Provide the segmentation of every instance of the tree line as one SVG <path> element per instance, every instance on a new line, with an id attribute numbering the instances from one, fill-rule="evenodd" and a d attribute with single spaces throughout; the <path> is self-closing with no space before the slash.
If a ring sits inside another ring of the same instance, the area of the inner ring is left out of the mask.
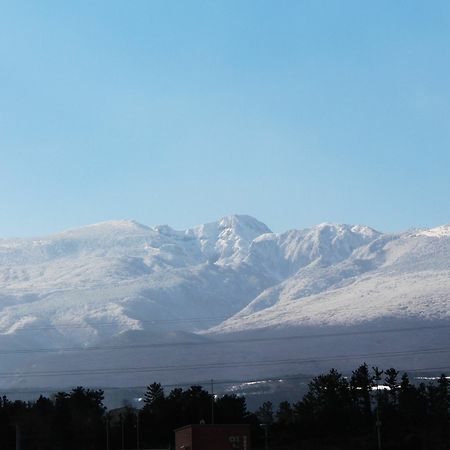
<path id="1" fill-rule="evenodd" d="M 262 448 L 267 444 L 272 449 L 397 449 L 449 449 L 449 411 L 450 397 L 449 380 L 443 375 L 437 380 L 418 384 L 412 383 L 406 373 L 401 374 L 394 367 L 383 371 L 376 367 L 370 368 L 365 364 L 356 369 L 347 377 L 333 369 L 312 379 L 303 398 L 296 402 L 283 401 L 275 407 L 271 402 L 265 402 L 254 412 L 248 411 L 245 397 L 232 394 L 213 396 L 200 386 L 192 386 L 188 389 L 176 388 L 166 393 L 161 383 L 152 383 L 146 389 L 143 408 L 139 410 L 126 406 L 120 409 L 108 411 L 103 404 L 104 394 L 102 390 L 78 387 L 69 392 L 60 392 L 50 398 L 42 396 L 33 402 L 12 401 L 4 396 L 0 401 L 0 448 L 6 450 L 15 449 L 17 439 L 23 450 L 74 450 L 156 448 L 173 448 L 174 429 L 192 423 L 210 423 L 214 419 L 214 423 L 249 423 L 252 428 L 252 448 Z"/>

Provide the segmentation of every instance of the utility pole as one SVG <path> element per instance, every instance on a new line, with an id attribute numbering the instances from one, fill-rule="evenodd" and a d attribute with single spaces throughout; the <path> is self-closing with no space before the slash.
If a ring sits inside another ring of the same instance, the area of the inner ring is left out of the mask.
<path id="1" fill-rule="evenodd" d="M 268 423 L 261 423 L 260 426 L 264 428 L 265 446 L 265 450 L 267 450 L 269 449 L 268 440 Z"/>
<path id="2" fill-rule="evenodd" d="M 215 401 L 214 392 L 214 386 L 213 379 L 211 379 L 211 424 L 214 424 L 214 405 Z"/>
<path id="3" fill-rule="evenodd" d="M 124 422 L 122 414 L 120 415 L 121 423 L 121 438 L 122 450 L 124 450 L 125 446 L 124 433 Z"/>
<path id="4" fill-rule="evenodd" d="M 378 398 L 377 407 L 376 422 L 377 432 L 377 436 L 378 450 L 381 450 L 381 423 L 379 415 L 379 400 Z"/>
<path id="5" fill-rule="evenodd" d="M 377 438 L 378 450 L 381 450 L 381 423 L 379 414 L 380 402 L 380 387 L 379 383 L 381 379 L 381 375 L 383 374 L 383 370 L 379 370 L 379 368 L 377 367 L 373 367 L 374 373 L 375 371 L 374 379 L 376 383 L 376 395 L 377 403 L 376 414 L 376 418 Z"/>
<path id="6" fill-rule="evenodd" d="M 265 450 L 268 450 L 269 449 L 268 442 L 268 424 L 265 424 Z"/>
<path id="7" fill-rule="evenodd" d="M 106 450 L 109 450 L 109 416 L 107 416 L 106 419 Z"/>
<path id="8" fill-rule="evenodd" d="M 21 450 L 21 434 L 19 425 L 16 422 L 15 429 L 15 436 L 16 440 L 15 445 L 16 450 Z"/>
<path id="9" fill-rule="evenodd" d="M 140 446 L 139 448 L 139 409 L 137 409 L 136 416 L 136 446 L 137 450 L 139 450 Z"/>

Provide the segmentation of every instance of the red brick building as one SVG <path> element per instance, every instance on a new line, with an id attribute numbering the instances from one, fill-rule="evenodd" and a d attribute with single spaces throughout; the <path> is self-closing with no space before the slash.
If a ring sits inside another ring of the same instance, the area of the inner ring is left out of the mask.
<path id="1" fill-rule="evenodd" d="M 194 425 L 189 425 L 175 430 L 175 450 L 250 450 L 250 426 L 242 424 L 227 424 L 223 425 L 217 424 L 198 424 Z"/>

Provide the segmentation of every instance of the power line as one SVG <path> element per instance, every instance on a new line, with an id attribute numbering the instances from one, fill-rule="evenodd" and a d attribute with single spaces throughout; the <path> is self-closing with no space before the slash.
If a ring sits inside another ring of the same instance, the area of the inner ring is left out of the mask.
<path id="1" fill-rule="evenodd" d="M 275 382 L 294 381 L 310 381 L 318 375 L 305 375 L 280 376 L 276 376 L 265 378 L 226 379 L 214 380 L 214 385 L 231 385 L 242 384 Z M 12 389 L 0 389 L 0 392 L 16 395 L 51 393 L 55 394 L 59 392 L 68 391 L 76 387 L 75 386 L 57 389 L 48 389 L 44 388 L 39 390 L 25 390 L 19 391 Z M 399 372 L 411 374 L 418 373 L 436 372 L 450 370 L 450 366 L 441 366 L 439 367 L 430 367 L 403 369 Z M 162 388 L 188 387 L 196 385 L 207 386 L 211 383 L 211 380 L 194 380 L 188 382 L 178 383 L 162 384 Z M 131 391 L 136 390 L 144 390 L 148 387 L 145 385 L 140 386 L 120 387 L 105 387 L 103 388 L 96 386 L 88 388 L 93 389 L 100 389 L 104 391 L 108 391 L 127 390 Z"/>
<path id="2" fill-rule="evenodd" d="M 59 376 L 107 375 L 127 373 L 144 373 L 159 372 L 169 370 L 173 371 L 210 369 L 244 367 L 254 367 L 280 365 L 299 364 L 307 364 L 323 362 L 337 361 L 370 358 L 384 358 L 408 356 L 409 355 L 445 353 L 450 351 L 450 347 L 442 348 L 431 348 L 416 350 L 371 353 L 355 355 L 338 355 L 334 356 L 317 358 L 266 360 L 241 362 L 242 361 L 212 363 L 189 365 L 171 365 L 147 367 L 131 367 L 100 369 L 85 369 L 61 371 L 42 371 L 15 373 L 0 373 L 0 378 Z"/>
<path id="3" fill-rule="evenodd" d="M 266 378 L 246 379 L 242 379 L 214 380 L 214 384 L 220 385 L 229 384 L 240 384 L 272 382 L 280 382 L 290 380 L 310 380 L 318 375 L 308 375 L 304 375 L 284 376 L 279 376 Z M 428 367 L 422 368 L 404 369 L 399 372 L 406 373 L 415 373 L 436 372 L 446 370 L 450 370 L 450 366 L 439 367 Z M 182 384 L 174 384 L 162 385 L 164 387 L 189 386 L 197 384 L 202 385 L 207 385 L 208 381 L 204 380 L 202 381 L 193 382 Z M 146 386 L 138 387 L 128 388 L 129 389 L 139 389 L 146 388 Z"/>
<path id="4" fill-rule="evenodd" d="M 304 335 L 299 335 L 266 337 L 244 338 L 217 340 L 206 340 L 199 342 L 174 342 L 139 344 L 118 345 L 104 346 L 76 347 L 46 348 L 31 348 L 8 350 L 0 350 L 0 355 L 38 353 L 56 353 L 75 352 L 102 351 L 123 350 L 153 348 L 178 347 L 204 346 L 234 344 L 283 341 L 296 340 L 306 340 L 322 338 L 370 335 L 389 333 L 418 332 L 416 331 L 443 329 L 450 328 L 450 325 L 438 325 L 434 326 L 407 327 L 372 330 L 346 331 L 341 332 Z"/>

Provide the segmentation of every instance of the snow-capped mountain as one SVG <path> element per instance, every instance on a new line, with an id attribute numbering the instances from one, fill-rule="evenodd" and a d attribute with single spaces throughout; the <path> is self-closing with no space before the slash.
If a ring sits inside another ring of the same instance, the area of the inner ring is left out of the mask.
<path id="1" fill-rule="evenodd" d="M 136 367 L 138 363 L 169 368 L 163 375 L 175 381 L 176 365 L 191 365 L 190 373 L 193 379 L 200 374 L 218 377 L 238 373 L 242 376 L 293 370 L 289 362 L 276 367 L 268 361 L 281 358 L 310 357 L 379 351 L 386 345 L 385 335 L 336 341 L 317 339 L 299 347 L 289 340 L 259 343 L 262 338 L 334 332 L 382 329 L 386 327 L 428 329 L 430 324 L 439 324 L 434 335 L 400 333 L 393 348 L 403 351 L 423 348 L 449 338 L 450 310 L 450 226 L 387 235 L 361 225 L 322 224 L 310 229 L 274 233 L 265 225 L 252 217 L 235 215 L 211 223 L 180 231 L 164 226 L 148 227 L 132 221 L 113 221 L 96 224 L 40 238 L 0 240 L 0 350 L 5 356 L 0 373 L 18 371 L 23 377 L 4 378 L 6 384 L 52 383 L 53 378 L 29 379 L 28 374 L 37 371 L 73 370 L 102 368 L 107 372 L 118 367 Z M 125 378 L 88 375 L 82 382 L 116 385 L 137 384 L 148 375 L 129 372 Z M 237 363 L 259 358 L 267 361 L 266 369 Z M 439 358 L 450 365 L 448 354 L 438 353 L 435 359 L 420 360 L 429 365 Z M 175 343 L 179 347 L 151 347 L 155 344 Z M 200 342 L 188 351 L 181 344 Z M 223 339 L 230 341 L 226 347 L 217 344 Z M 219 369 L 214 366 L 218 360 L 224 366 Z M 203 363 L 214 367 L 198 369 Z M 71 384 L 70 375 L 63 383 Z M 317 370 L 317 365 L 303 370 Z"/>
<path id="2" fill-rule="evenodd" d="M 97 224 L 38 239 L 7 239 L 0 241 L 0 298 L 1 304 L 0 329 L 7 333 L 29 326 L 63 325 L 64 339 L 73 331 L 65 326 L 69 324 L 87 325 L 89 332 L 81 335 L 77 330 L 75 339 L 87 343 L 98 334 L 103 335 L 111 330 L 96 329 L 95 322 L 113 322 L 116 326 L 115 332 L 141 327 L 139 319 L 155 321 L 191 317 L 211 317 L 223 318 L 237 311 L 270 282 L 264 277 L 253 275 L 254 269 L 247 265 L 239 270 L 234 269 L 244 258 L 254 238 L 270 231 L 265 225 L 248 216 L 231 216 L 219 221 L 183 231 L 176 231 L 167 226 L 147 227 L 132 221 L 116 221 Z"/>

